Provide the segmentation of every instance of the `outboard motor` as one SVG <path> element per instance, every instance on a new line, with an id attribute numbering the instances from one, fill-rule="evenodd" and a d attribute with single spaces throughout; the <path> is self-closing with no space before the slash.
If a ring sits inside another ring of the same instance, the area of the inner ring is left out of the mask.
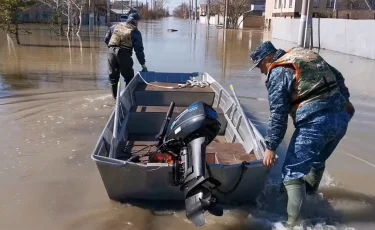
<path id="1" fill-rule="evenodd" d="M 161 132 L 158 136 L 159 139 L 163 137 L 163 142 L 159 147 L 162 152 L 169 153 L 173 156 L 173 169 L 171 173 L 171 184 L 175 186 L 179 186 L 184 193 L 185 199 L 186 216 L 190 220 L 197 226 L 201 226 L 205 224 L 204 212 L 209 211 L 214 214 L 218 215 L 222 215 L 222 210 L 216 208 L 217 198 L 210 192 L 222 184 L 212 177 L 206 177 L 206 146 L 216 137 L 220 130 L 221 124 L 218 119 L 218 115 L 215 110 L 204 102 L 196 102 L 190 106 L 180 114 L 175 119 L 168 131 L 163 126 Z M 174 107 L 173 101 L 166 119 L 169 121 L 168 116 L 171 116 L 171 111 Z M 169 125 L 168 122 L 163 125 Z"/>

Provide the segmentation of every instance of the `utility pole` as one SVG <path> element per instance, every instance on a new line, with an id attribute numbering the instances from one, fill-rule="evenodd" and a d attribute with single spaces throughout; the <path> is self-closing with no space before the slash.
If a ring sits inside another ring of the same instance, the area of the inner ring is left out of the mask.
<path id="1" fill-rule="evenodd" d="M 110 27 L 110 0 L 107 0 L 107 26 Z"/>
<path id="2" fill-rule="evenodd" d="M 191 0 L 189 0 L 188 7 L 188 19 L 191 20 Z M 184 17 L 185 19 L 185 16 Z"/>
<path id="3" fill-rule="evenodd" d="M 183 5 L 183 18 L 186 19 L 186 7 L 187 6 Z"/>
<path id="4" fill-rule="evenodd" d="M 210 0 L 207 0 L 207 9 L 206 13 L 207 25 L 210 25 Z"/>
<path id="5" fill-rule="evenodd" d="M 194 20 L 194 17 L 195 15 L 193 10 L 194 6 L 194 0 L 191 0 L 191 7 L 190 11 L 191 9 L 192 20 Z"/>
<path id="6" fill-rule="evenodd" d="M 312 31 L 312 24 L 313 6 L 313 0 L 308 0 L 307 16 L 307 20 L 305 33 L 304 46 L 305 48 L 310 47 L 311 49 L 313 45 L 311 43 L 311 37 L 313 36 Z"/>
<path id="7" fill-rule="evenodd" d="M 227 24 L 228 10 L 228 0 L 225 0 L 225 7 L 224 22 L 224 29 L 227 29 Z"/>
<path id="8" fill-rule="evenodd" d="M 196 14 L 194 10 L 194 3 L 195 5 L 194 0 L 192 0 L 192 9 L 191 7 L 192 13 L 192 19 L 195 20 Z"/>
<path id="9" fill-rule="evenodd" d="M 193 0 L 191 0 L 191 3 L 189 11 L 191 12 L 191 20 L 195 19 L 194 18 L 193 5 L 194 4 Z"/>
<path id="10" fill-rule="evenodd" d="M 92 12 L 93 6 L 92 8 L 91 0 L 89 0 L 89 31 L 93 31 L 94 29 L 94 24 L 93 26 L 94 22 L 94 13 Z"/>
<path id="11" fill-rule="evenodd" d="M 298 39 L 298 45 L 299 47 L 303 47 L 306 24 L 306 20 L 307 2 L 309 0 L 302 0 L 301 16 L 300 23 Z"/>
<path id="12" fill-rule="evenodd" d="M 334 3 L 334 10 L 333 8 L 334 14 L 334 18 L 338 18 L 337 5 L 337 0 L 335 0 Z"/>
<path id="13" fill-rule="evenodd" d="M 194 10 L 195 14 L 195 20 L 197 23 L 198 17 L 198 16 L 197 13 L 198 15 L 197 8 L 198 10 L 197 4 L 197 0 L 195 0 L 195 6 Z"/>

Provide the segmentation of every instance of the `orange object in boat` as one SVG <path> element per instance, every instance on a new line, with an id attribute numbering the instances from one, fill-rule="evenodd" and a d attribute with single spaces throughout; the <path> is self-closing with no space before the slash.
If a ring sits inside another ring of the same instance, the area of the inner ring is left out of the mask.
<path id="1" fill-rule="evenodd" d="M 169 154 L 161 153 L 155 153 L 151 158 L 151 162 L 156 163 L 164 163 L 173 164 L 173 160 L 171 156 Z"/>

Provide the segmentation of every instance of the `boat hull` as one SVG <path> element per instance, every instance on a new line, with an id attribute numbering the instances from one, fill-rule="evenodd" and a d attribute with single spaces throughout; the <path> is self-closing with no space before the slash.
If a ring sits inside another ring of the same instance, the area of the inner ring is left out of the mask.
<path id="1" fill-rule="evenodd" d="M 92 158 L 95 162 L 99 171 L 107 193 L 110 199 L 118 201 L 123 201 L 132 199 L 149 200 L 184 200 L 184 195 L 178 186 L 172 186 L 169 181 L 169 176 L 172 171 L 172 167 L 164 163 L 157 163 L 139 164 L 111 158 L 108 157 L 108 150 L 111 144 L 111 133 L 113 129 L 114 111 L 110 117 L 96 145 L 92 154 Z M 267 175 L 269 171 L 262 163 L 262 152 L 257 152 L 257 160 L 248 162 L 243 166 L 247 169 L 243 171 L 243 167 L 241 163 L 229 165 L 215 164 L 208 164 L 213 177 L 221 182 L 220 190 L 225 192 L 231 190 L 242 176 L 241 181 L 231 194 L 223 194 L 217 191 L 213 192 L 219 199 L 223 203 L 254 201 L 263 189 Z M 242 143 L 244 147 L 249 154 L 254 154 L 254 144 L 244 125 L 240 125 L 241 115 L 238 115 L 238 110 L 234 107 L 229 95 L 221 86 L 210 77 L 211 85 L 216 94 L 213 104 L 223 109 L 226 118 L 232 120 L 226 129 L 225 138 L 234 142 L 232 143 Z M 149 73 L 140 79 L 138 75 L 121 94 L 121 100 L 124 111 L 119 123 L 126 124 L 129 118 L 130 104 L 135 103 L 134 95 L 132 91 L 141 80 L 150 81 L 184 83 L 189 79 L 190 74 L 170 74 L 166 76 L 162 74 L 155 74 Z M 253 125 L 250 123 L 258 142 L 264 145 L 262 137 Z M 128 138 L 124 126 L 120 130 L 119 140 Z"/>

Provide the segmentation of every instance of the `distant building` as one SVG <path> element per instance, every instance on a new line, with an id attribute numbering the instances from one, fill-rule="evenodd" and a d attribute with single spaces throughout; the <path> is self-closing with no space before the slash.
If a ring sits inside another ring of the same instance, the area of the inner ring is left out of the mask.
<path id="1" fill-rule="evenodd" d="M 124 5 L 124 7 L 129 6 L 130 6 L 130 3 L 133 8 L 137 8 L 140 5 L 144 3 L 141 1 L 135 0 L 129 1 L 131 0 L 111 0 L 111 8 L 117 9 L 121 9 Z"/>
<path id="2" fill-rule="evenodd" d="M 264 26 L 264 17 L 266 0 L 248 0 L 248 5 L 249 7 L 247 11 L 240 17 L 238 21 L 239 25 L 238 24 L 239 29 L 246 28 L 258 28 Z M 224 21 L 224 16 L 220 12 L 225 12 L 224 6 L 220 6 L 220 9 L 214 9 L 214 7 L 211 7 L 210 12 L 210 24 L 217 25 L 223 25 L 225 20 Z M 200 0 L 201 4 L 199 6 L 200 23 L 207 23 L 207 0 Z M 214 2 L 213 0 L 210 2 Z"/>
<path id="3" fill-rule="evenodd" d="M 51 19 L 52 13 L 52 9 L 43 3 L 38 2 L 33 6 L 31 7 L 26 11 L 18 15 L 18 19 L 20 23 L 46 23 L 50 21 Z"/>
<path id="4" fill-rule="evenodd" d="M 375 0 L 336 0 L 336 7 L 337 11 L 335 16 L 334 9 L 335 0 L 313 0 L 313 17 L 335 18 L 339 18 L 354 19 L 375 19 Z M 300 18 L 301 16 L 302 0 L 266 0 L 265 18 L 265 22 L 267 27 L 271 27 L 271 22 L 273 17 L 295 18 Z"/>

